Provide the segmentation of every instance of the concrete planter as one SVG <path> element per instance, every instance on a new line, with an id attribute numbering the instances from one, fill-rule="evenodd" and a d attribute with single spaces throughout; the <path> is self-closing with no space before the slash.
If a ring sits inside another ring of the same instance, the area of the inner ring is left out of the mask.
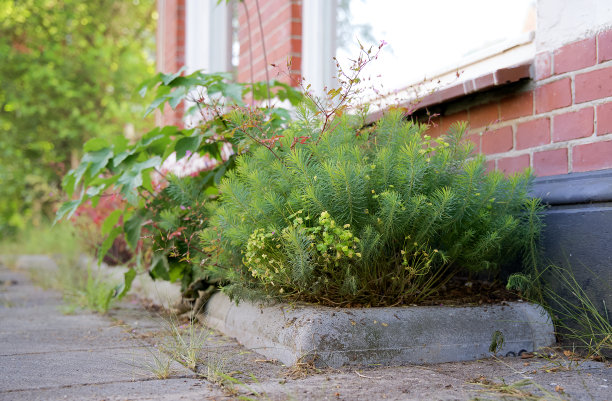
<path id="1" fill-rule="evenodd" d="M 498 331 L 502 333 L 505 342 L 497 354 L 505 355 L 510 352 L 517 354 L 523 350 L 532 351 L 555 343 L 554 330 L 549 316 L 540 306 L 516 301 L 505 305 L 491 305 L 475 307 L 401 307 L 355 309 L 281 304 L 265 306 L 242 302 L 238 305 L 230 301 L 228 297 L 220 293 L 214 295 L 207 304 L 205 320 L 208 326 L 236 339 L 245 346 L 269 358 L 278 360 L 287 365 L 292 365 L 303 359 L 313 358 L 318 366 L 366 365 L 375 364 L 390 365 L 435 363 L 472 360 L 491 356 L 490 347 L 494 333 Z"/>

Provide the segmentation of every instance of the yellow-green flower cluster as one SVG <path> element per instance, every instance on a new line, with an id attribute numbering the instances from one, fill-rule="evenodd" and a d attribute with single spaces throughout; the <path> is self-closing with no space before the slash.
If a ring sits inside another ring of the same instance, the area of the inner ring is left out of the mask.
<path id="1" fill-rule="evenodd" d="M 257 228 L 249 237 L 246 249 L 244 253 L 243 262 L 253 277 L 269 281 L 273 284 L 274 275 L 279 273 L 284 267 L 282 262 L 278 259 L 276 250 L 281 247 L 274 231 L 268 232 L 262 228 Z"/>
<path id="2" fill-rule="evenodd" d="M 350 224 L 339 227 L 327 211 L 323 211 L 319 218 L 319 225 L 312 229 L 316 239 L 315 245 L 318 252 L 327 259 L 339 260 L 344 257 L 352 258 L 362 256 L 356 251 L 359 241 L 350 230 Z"/>

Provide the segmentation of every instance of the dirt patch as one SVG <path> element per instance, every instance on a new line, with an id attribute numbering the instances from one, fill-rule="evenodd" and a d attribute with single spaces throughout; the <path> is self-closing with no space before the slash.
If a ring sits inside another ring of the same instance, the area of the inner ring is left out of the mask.
<path id="1" fill-rule="evenodd" d="M 463 277 L 454 277 L 435 294 L 430 298 L 423 301 L 419 305 L 474 305 L 498 303 L 516 301 L 521 298 L 517 293 L 507 290 L 504 284 L 498 281 L 494 281 L 476 280 Z"/>

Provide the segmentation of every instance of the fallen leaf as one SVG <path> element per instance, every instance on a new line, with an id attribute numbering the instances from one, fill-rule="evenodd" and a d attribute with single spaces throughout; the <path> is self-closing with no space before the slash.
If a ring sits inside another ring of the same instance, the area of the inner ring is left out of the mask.
<path id="1" fill-rule="evenodd" d="M 555 391 L 559 393 L 563 393 L 564 392 L 564 388 L 559 385 L 558 384 L 555 388 Z"/>

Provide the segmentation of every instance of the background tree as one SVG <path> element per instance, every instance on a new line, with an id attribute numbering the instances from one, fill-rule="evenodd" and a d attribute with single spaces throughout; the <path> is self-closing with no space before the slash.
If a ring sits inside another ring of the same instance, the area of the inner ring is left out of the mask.
<path id="1" fill-rule="evenodd" d="M 140 98 L 136 92 L 138 84 L 154 73 L 154 44 L 156 16 L 155 0 L 116 1 L 112 0 L 0 0 L 0 182 L 2 189 L 0 200 L 0 234 L 15 232 L 29 220 L 36 224 L 53 215 L 54 202 L 58 197 L 60 180 L 64 173 L 78 161 L 83 143 L 94 136 L 112 140 L 131 132 L 141 132 L 153 123 L 143 121 L 144 107 L 149 100 Z"/>

